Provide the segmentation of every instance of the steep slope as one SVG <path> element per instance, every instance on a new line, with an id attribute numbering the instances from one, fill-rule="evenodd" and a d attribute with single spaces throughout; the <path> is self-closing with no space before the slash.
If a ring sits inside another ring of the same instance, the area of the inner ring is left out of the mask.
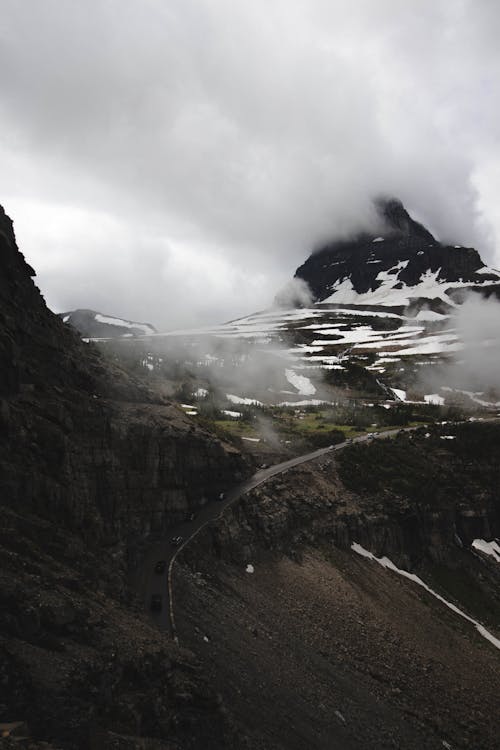
<path id="1" fill-rule="evenodd" d="M 0 500 L 3 518 L 0 539 L 0 683 L 0 722 L 26 721 L 33 736 L 66 748 L 141 746 L 138 737 L 154 737 L 153 747 L 233 747 L 236 739 L 196 660 L 161 635 L 130 600 L 126 581 L 151 533 L 165 534 L 171 524 L 247 470 L 238 452 L 197 427 L 182 413 L 115 366 L 104 362 L 94 346 L 83 343 L 75 332 L 48 310 L 30 277 L 35 275 L 17 249 L 11 221 L 0 209 Z M 127 745 L 118 735 L 129 735 Z"/>
<path id="2" fill-rule="evenodd" d="M 342 748 L 348 750 L 400 748 L 415 750 L 443 748 L 494 750 L 498 742 L 500 671 L 500 566 L 492 556 L 478 554 L 474 539 L 490 540 L 500 533 L 500 504 L 498 492 L 499 425 L 471 424 L 450 429 L 448 425 L 433 431 L 351 448 L 294 469 L 251 492 L 184 555 L 184 566 L 178 572 L 177 622 L 181 641 L 197 648 L 212 665 L 214 680 L 239 721 L 246 725 L 254 747 L 285 750 Z M 361 546 L 379 558 L 387 556 L 393 565 L 389 569 L 357 553 Z M 490 637 L 458 613 L 457 609 L 482 625 Z M 415 582 L 418 575 L 441 600 Z"/>

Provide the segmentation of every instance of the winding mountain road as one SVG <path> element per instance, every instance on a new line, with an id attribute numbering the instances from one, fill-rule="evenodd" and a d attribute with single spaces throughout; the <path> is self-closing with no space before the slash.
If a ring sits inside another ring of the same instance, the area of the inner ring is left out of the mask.
<path id="1" fill-rule="evenodd" d="M 161 629 L 169 630 L 174 640 L 178 641 L 174 610 L 174 595 L 173 584 L 175 563 L 178 556 L 193 540 L 202 529 L 221 516 L 225 509 L 236 502 L 245 494 L 273 477 L 301 464 L 311 461 L 324 455 L 342 450 L 349 445 L 375 439 L 381 439 L 393 436 L 403 429 L 408 432 L 419 428 L 416 427 L 391 429 L 375 435 L 365 435 L 325 448 L 319 449 L 258 471 L 252 476 L 226 493 L 221 500 L 209 502 L 199 510 L 192 521 L 186 520 L 170 528 L 168 537 L 152 545 L 149 549 L 135 577 L 134 586 L 143 599 L 145 606 L 149 609 L 152 597 L 156 595 L 161 597 L 162 606 L 159 611 L 150 610 L 151 617 Z M 161 573 L 154 571 L 157 561 L 165 561 L 165 566 Z M 170 541 L 176 537 L 182 537 L 183 541 L 177 546 Z"/>

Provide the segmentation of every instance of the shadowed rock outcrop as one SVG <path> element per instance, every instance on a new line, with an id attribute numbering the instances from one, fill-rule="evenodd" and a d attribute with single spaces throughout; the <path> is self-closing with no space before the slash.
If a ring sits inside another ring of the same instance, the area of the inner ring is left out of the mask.
<path id="1" fill-rule="evenodd" d="M 232 747 L 235 740 L 216 695 L 205 681 L 201 667 L 190 654 L 180 652 L 136 610 L 128 605 L 127 577 L 150 534 L 163 532 L 180 516 L 241 477 L 247 471 L 239 452 L 194 425 L 186 416 L 116 366 L 104 361 L 94 346 L 86 344 L 46 306 L 31 277 L 35 274 L 17 248 L 11 221 L 0 208 L 0 500 L 2 519 L 0 534 L 0 722 L 26 721 L 35 737 L 65 747 L 119 747 L 119 735 L 132 737 L 130 747 L 142 746 L 138 737 L 155 738 L 154 747 Z"/>

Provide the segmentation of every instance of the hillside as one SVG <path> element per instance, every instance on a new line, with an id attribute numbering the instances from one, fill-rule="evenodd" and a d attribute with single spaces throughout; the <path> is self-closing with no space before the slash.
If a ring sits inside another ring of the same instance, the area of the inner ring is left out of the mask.
<path id="1" fill-rule="evenodd" d="M 177 621 L 181 642 L 199 650 L 212 668 L 212 677 L 234 714 L 252 738 L 252 747 L 280 750 L 341 748 L 347 750 L 401 748 L 412 750 L 440 748 L 495 750 L 498 742 L 500 671 L 500 566 L 494 555 L 483 553 L 479 539 L 490 540 L 500 534 L 500 503 L 498 493 L 498 460 L 500 453 L 500 426 L 473 424 L 454 428 L 448 426 L 353 447 L 291 470 L 248 494 L 237 507 L 185 552 L 183 568 L 177 572 Z"/>
<path id="2" fill-rule="evenodd" d="M 3 520 L 0 538 L 0 681 L 3 687 L 0 702 L 0 723 L 25 722 L 32 737 L 58 747 L 138 747 L 141 737 L 152 738 L 150 747 L 234 747 L 237 741 L 218 698 L 193 655 L 177 649 L 167 637 L 158 632 L 129 593 L 128 579 L 151 536 L 166 535 L 169 526 L 248 470 L 237 451 L 196 426 L 181 411 L 116 366 L 104 361 L 94 346 L 83 343 L 77 334 L 48 310 L 31 278 L 34 273 L 17 249 L 10 219 L 0 210 L 0 494 Z"/>

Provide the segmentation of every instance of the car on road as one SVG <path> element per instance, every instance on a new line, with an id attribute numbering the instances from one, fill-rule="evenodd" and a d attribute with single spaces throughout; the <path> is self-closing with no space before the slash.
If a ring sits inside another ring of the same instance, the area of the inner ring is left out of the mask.
<path id="1" fill-rule="evenodd" d="M 156 563 L 156 564 L 154 569 L 156 574 L 161 574 L 165 571 L 166 567 L 166 562 L 165 560 L 161 560 Z"/>
<path id="2" fill-rule="evenodd" d="M 175 546 L 179 546 L 183 541 L 183 537 L 179 535 L 180 536 L 176 536 L 172 537 L 171 542 L 172 545 Z"/>
<path id="3" fill-rule="evenodd" d="M 152 611 L 161 611 L 162 609 L 162 596 L 159 594 L 153 594 L 151 597 L 150 603 L 150 607 Z"/>

